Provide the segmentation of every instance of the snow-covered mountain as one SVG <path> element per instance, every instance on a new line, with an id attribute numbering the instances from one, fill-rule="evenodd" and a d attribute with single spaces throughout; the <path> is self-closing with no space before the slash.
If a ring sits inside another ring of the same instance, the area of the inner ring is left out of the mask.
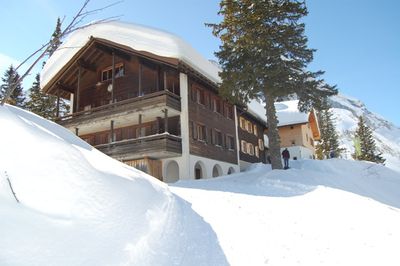
<path id="1" fill-rule="evenodd" d="M 354 133 L 357 127 L 358 120 L 358 116 L 362 115 L 364 117 L 367 124 L 372 130 L 378 148 L 386 160 L 386 166 L 398 171 L 400 171 L 400 129 L 390 122 L 381 116 L 370 111 L 366 107 L 361 101 L 350 97 L 339 94 L 330 98 L 333 109 L 333 112 L 336 118 L 336 127 L 338 131 L 342 145 L 347 151 L 344 158 L 351 158 L 351 153 L 354 153 L 353 141 Z"/>

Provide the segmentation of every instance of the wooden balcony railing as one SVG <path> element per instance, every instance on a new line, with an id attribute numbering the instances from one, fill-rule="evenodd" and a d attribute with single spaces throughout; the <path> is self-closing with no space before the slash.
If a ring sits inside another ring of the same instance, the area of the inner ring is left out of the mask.
<path id="1" fill-rule="evenodd" d="M 161 158 L 173 157 L 182 154 L 181 138 L 177 136 L 171 135 L 167 133 L 162 133 L 164 134 L 159 134 L 132 139 L 113 142 L 107 144 L 103 144 L 95 146 L 95 148 L 112 157 L 128 157 L 131 159 L 147 157 L 160 159 Z"/>
<path id="2" fill-rule="evenodd" d="M 145 95 L 116 102 L 96 107 L 86 110 L 73 113 L 56 119 L 56 122 L 62 124 L 75 118 L 90 117 L 99 115 L 108 114 L 111 112 L 115 113 L 122 112 L 128 110 L 137 109 L 161 103 L 165 103 L 166 106 L 173 108 L 179 111 L 181 110 L 180 100 L 180 96 L 179 96 L 168 91 L 161 91 Z"/>

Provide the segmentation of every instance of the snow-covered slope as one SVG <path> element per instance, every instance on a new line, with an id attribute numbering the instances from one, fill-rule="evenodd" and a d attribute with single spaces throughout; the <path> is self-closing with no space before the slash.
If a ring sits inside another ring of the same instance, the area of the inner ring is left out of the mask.
<path id="1" fill-rule="evenodd" d="M 0 142 L 0 265 L 205 265 L 226 265 L 226 260 L 212 229 L 202 218 L 193 211 L 188 203 L 173 195 L 165 184 L 133 168 L 127 166 L 104 155 L 60 126 L 28 112 L 7 105 L 0 107 Z M 11 181 L 12 187 L 20 203 L 15 201 L 7 179 Z"/>
<path id="2" fill-rule="evenodd" d="M 382 117 L 374 113 L 370 112 L 362 102 L 356 99 L 342 95 L 339 95 L 331 97 L 331 103 L 336 120 L 336 126 L 343 146 L 347 149 L 346 158 L 350 158 L 352 153 L 354 152 L 353 141 L 354 132 L 357 128 L 358 116 L 363 115 L 367 124 L 372 130 L 379 151 L 382 152 L 383 156 L 386 160 L 386 165 L 391 168 L 400 171 L 400 129 Z"/>
<path id="3" fill-rule="evenodd" d="M 179 181 L 171 190 L 192 203 L 193 208 L 214 228 L 228 261 L 232 265 L 369 265 L 400 265 L 400 259 L 398 255 L 398 244 L 400 240 L 400 175 L 386 167 L 370 163 L 337 159 L 323 161 L 309 160 L 292 162 L 292 169 L 271 171 L 268 165 L 256 165 L 248 171 L 230 176 L 210 180 L 192 181 Z"/>
<path id="4" fill-rule="evenodd" d="M 293 161 L 289 170 L 273 170 L 267 165 L 254 165 L 246 172 L 208 180 L 181 181 L 170 187 L 141 172 L 109 158 L 96 150 L 60 126 L 25 111 L 7 105 L 0 108 L 1 141 L 0 162 L 0 265 L 158 265 L 304 265 L 376 265 L 399 266 L 398 245 L 400 241 L 400 174 L 386 167 L 371 163 L 337 159 L 319 161 L 313 160 Z M 15 201 L 8 179 L 20 202 Z"/>

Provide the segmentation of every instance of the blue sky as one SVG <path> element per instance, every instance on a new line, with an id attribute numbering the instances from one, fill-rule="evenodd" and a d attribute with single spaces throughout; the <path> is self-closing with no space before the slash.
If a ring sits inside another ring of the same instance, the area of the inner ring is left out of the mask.
<path id="1" fill-rule="evenodd" d="M 341 93 L 362 100 L 370 110 L 381 115 L 398 126 L 400 125 L 400 113 L 398 105 L 400 97 L 400 17 L 397 13 L 400 9 L 400 1 L 394 0 L 375 1 L 371 0 L 306 0 L 309 14 L 305 19 L 307 35 L 309 39 L 309 47 L 317 49 L 310 69 L 326 71 L 324 78 L 328 83 L 337 85 Z M 219 0 L 148 0 L 144 1 L 126 0 L 91 17 L 89 20 L 118 15 L 122 15 L 121 20 L 156 27 L 176 34 L 184 39 L 208 59 L 213 59 L 219 43 L 218 39 L 212 36 L 210 29 L 204 26 L 204 22 L 218 22 Z M 54 29 L 57 16 L 65 17 L 65 22 L 69 22 L 74 14 L 80 7 L 83 1 L 31 0 L 19 0 L 15 1 L 3 1 L 0 13 L 0 20 L 2 41 L 0 43 L 0 69 L 1 77 L 10 63 L 17 64 L 48 40 Z M 114 2 L 103 0 L 90 0 L 89 9 L 95 9 Z M 25 83 L 25 88 L 29 87 L 33 74 Z M 39 67 L 34 71 L 40 71 Z"/>

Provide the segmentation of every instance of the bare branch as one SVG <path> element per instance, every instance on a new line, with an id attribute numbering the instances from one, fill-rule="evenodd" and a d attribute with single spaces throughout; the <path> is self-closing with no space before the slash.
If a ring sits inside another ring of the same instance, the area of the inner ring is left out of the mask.
<path id="1" fill-rule="evenodd" d="M 68 25 L 61 33 L 59 39 L 61 40 L 71 33 L 77 30 L 93 25 L 112 21 L 116 20 L 121 16 L 115 16 L 102 19 L 82 26 L 78 26 L 83 20 L 89 16 L 104 10 L 108 8 L 118 4 L 123 1 L 118 1 L 98 9 L 90 10 L 86 11 L 86 9 L 90 1 L 91 0 L 85 0 L 83 4 L 72 20 Z M 0 106 L 4 105 L 5 103 L 12 94 L 18 84 L 22 82 L 24 78 L 28 75 L 33 68 L 48 52 L 54 40 L 52 38 L 50 41 L 43 45 L 38 49 L 30 55 L 22 62 L 20 63 L 16 69 L 17 70 L 28 61 L 34 57 L 39 53 L 40 54 L 36 59 L 25 72 L 25 73 L 18 78 L 18 80 L 12 82 L 9 87 L 4 97 L 0 102 Z M 65 19 L 65 15 L 61 21 L 64 22 Z"/>
<path id="2" fill-rule="evenodd" d="M 18 204 L 19 202 L 19 201 L 17 197 L 15 192 L 14 191 L 10 180 L 8 175 L 6 171 L 4 173 L 8 182 L 10 189 L 14 197 L 17 202 Z"/>

